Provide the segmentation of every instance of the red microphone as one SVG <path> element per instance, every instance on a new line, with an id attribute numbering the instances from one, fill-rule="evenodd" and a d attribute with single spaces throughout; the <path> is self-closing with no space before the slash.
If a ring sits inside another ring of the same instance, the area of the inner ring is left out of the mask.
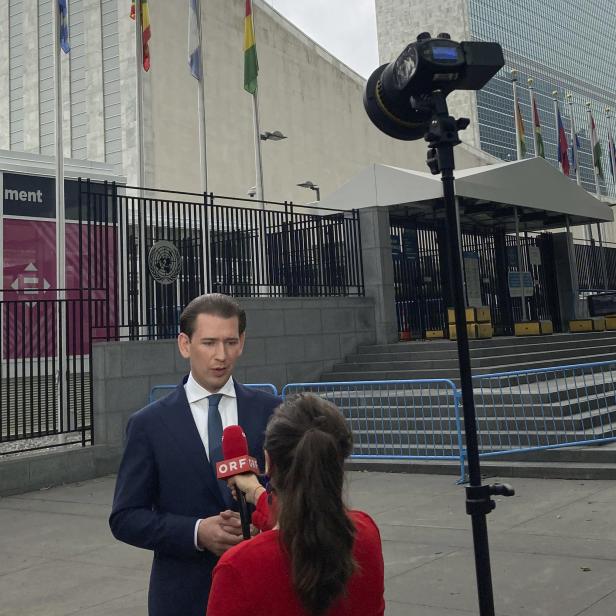
<path id="1" fill-rule="evenodd" d="M 259 469 L 257 460 L 249 455 L 247 440 L 243 429 L 238 425 L 232 425 L 224 429 L 222 439 L 222 444 L 223 460 L 216 463 L 216 471 L 218 479 L 226 479 L 235 475 L 249 472 L 259 475 Z"/>
<path id="2" fill-rule="evenodd" d="M 222 439 L 223 460 L 216 463 L 216 471 L 218 479 L 225 479 L 240 474 L 250 472 L 255 474 L 259 474 L 259 469 L 257 460 L 249 455 L 247 440 L 243 429 L 238 425 L 232 425 L 224 429 Z M 236 492 L 238 500 L 240 517 L 242 526 L 242 531 L 244 539 L 250 539 L 251 535 L 250 530 L 250 517 L 246 503 L 245 496 L 242 491 L 236 488 Z"/>

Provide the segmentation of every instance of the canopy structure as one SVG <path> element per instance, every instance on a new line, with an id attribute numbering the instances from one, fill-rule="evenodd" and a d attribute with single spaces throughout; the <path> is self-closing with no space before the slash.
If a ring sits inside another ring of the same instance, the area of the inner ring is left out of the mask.
<path id="1" fill-rule="evenodd" d="M 515 207 L 517 206 L 521 230 L 534 231 L 564 227 L 568 222 L 571 226 L 600 222 L 610 222 L 614 219 L 611 207 L 593 196 L 559 171 L 542 158 L 531 158 L 518 161 L 501 163 L 456 171 L 456 194 L 459 199 L 461 225 L 501 229 L 507 232 L 515 232 Z M 393 215 L 427 221 L 445 217 L 442 202 L 442 185 L 440 177 L 426 173 L 383 165 L 373 164 L 362 171 L 347 183 L 318 203 L 323 207 L 339 209 L 357 209 L 369 207 L 388 207 Z"/>

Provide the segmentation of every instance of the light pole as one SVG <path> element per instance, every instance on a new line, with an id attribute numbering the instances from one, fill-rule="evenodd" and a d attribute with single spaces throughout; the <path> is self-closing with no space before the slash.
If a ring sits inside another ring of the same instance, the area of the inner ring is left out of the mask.
<path id="1" fill-rule="evenodd" d="M 316 201 L 320 201 L 320 187 L 309 180 L 300 183 L 296 185 L 299 187 L 310 189 L 316 192 Z"/>

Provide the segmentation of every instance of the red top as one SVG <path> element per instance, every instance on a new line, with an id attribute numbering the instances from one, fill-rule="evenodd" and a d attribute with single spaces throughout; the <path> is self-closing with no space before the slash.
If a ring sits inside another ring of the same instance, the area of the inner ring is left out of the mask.
<path id="1" fill-rule="evenodd" d="M 289 564 L 280 547 L 277 530 L 267 530 L 259 535 L 232 548 L 223 555 L 214 570 L 207 611 L 208 616 L 307 616 L 293 589 Z M 327 616 L 383 616 L 385 607 L 384 598 L 384 568 L 380 536 L 377 526 L 367 514 L 359 511 L 350 511 L 349 515 L 356 529 L 353 553 L 359 568 L 348 582 L 346 595 L 337 600 L 327 612 Z M 259 499 L 253 522 L 261 521 L 263 526 L 269 526 L 265 522 L 270 517 L 267 505 L 267 497 L 263 494 Z"/>

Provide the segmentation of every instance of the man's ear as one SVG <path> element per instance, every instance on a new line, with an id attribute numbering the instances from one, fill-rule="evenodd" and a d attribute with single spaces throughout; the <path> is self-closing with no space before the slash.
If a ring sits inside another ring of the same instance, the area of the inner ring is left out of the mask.
<path id="1" fill-rule="evenodd" d="M 186 334 L 182 332 L 178 336 L 177 342 L 179 351 L 182 357 L 186 359 L 190 359 L 190 339 Z"/>

